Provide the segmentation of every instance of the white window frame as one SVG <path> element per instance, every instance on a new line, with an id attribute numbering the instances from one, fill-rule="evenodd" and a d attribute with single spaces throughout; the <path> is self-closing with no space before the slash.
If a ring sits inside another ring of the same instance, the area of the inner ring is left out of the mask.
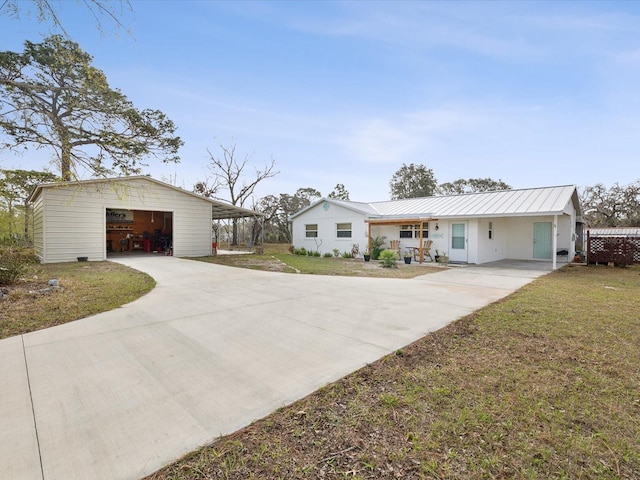
<path id="1" fill-rule="evenodd" d="M 339 239 L 351 239 L 352 237 L 352 222 L 342 222 L 336 224 L 336 238 Z M 348 235 L 341 235 L 341 233 L 348 233 Z"/>
<path id="2" fill-rule="evenodd" d="M 318 236 L 318 224 L 305 224 L 305 238 L 317 238 Z M 316 227 L 314 228 L 309 228 L 311 227 Z"/>

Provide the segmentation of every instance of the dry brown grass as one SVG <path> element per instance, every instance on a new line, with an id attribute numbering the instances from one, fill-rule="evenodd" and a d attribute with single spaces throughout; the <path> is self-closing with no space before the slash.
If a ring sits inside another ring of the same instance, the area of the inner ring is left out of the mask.
<path id="1" fill-rule="evenodd" d="M 155 281 L 146 274 L 112 262 L 75 262 L 73 263 L 47 264 L 35 266 L 20 282 L 8 288 L 10 297 L 6 300 L 0 300 L 0 339 L 69 322 L 105 311 L 111 310 L 136 299 L 148 292 L 155 286 Z M 48 279 L 58 278 L 61 289 L 45 293 L 34 293 L 48 287 Z"/>
<path id="2" fill-rule="evenodd" d="M 640 479 L 640 268 L 573 267 L 557 271 L 538 280 L 505 299 L 460 320 L 371 365 L 207 447 L 193 453 L 148 478 L 156 480 L 235 479 L 331 479 L 510 478 L 543 479 Z"/>

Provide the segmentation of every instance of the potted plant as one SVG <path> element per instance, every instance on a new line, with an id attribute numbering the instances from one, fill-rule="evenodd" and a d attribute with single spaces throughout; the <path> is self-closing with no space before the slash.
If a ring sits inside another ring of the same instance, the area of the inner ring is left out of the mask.
<path id="1" fill-rule="evenodd" d="M 447 252 L 443 252 L 435 257 L 438 259 L 436 260 L 438 263 L 445 264 L 446 266 L 447 262 L 448 264 L 449 258 L 446 253 Z"/>
<path id="2" fill-rule="evenodd" d="M 412 258 L 412 253 L 413 253 L 411 249 L 407 248 L 404 253 L 403 257 L 404 259 L 404 263 L 408 265 L 409 264 L 411 264 Z"/>
<path id="3" fill-rule="evenodd" d="M 438 249 L 436 249 L 435 252 L 434 256 L 435 262 L 438 262 L 439 260 L 440 254 Z"/>
<path id="4" fill-rule="evenodd" d="M 366 248 L 363 254 L 363 257 L 365 262 L 369 262 L 371 260 L 371 256 L 368 248 Z"/>

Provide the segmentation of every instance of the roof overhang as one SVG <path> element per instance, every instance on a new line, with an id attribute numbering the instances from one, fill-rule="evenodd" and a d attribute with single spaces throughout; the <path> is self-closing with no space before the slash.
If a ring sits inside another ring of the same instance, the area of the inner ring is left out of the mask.
<path id="1" fill-rule="evenodd" d="M 438 221 L 438 218 L 430 217 L 422 217 L 418 218 L 414 217 L 404 217 L 400 218 L 373 218 L 365 219 L 365 222 L 367 222 L 371 225 L 408 225 L 422 223 L 426 223 L 432 221 Z"/>
<path id="2" fill-rule="evenodd" d="M 212 220 L 218 220 L 240 218 L 261 216 L 265 216 L 262 213 L 229 204 L 226 204 L 222 202 L 212 200 Z"/>
<path id="3" fill-rule="evenodd" d="M 194 197 L 211 204 L 212 208 L 212 219 L 216 220 L 251 217 L 264 216 L 262 213 L 252 210 L 240 207 L 221 201 L 212 199 L 160 181 L 148 176 L 131 176 L 129 177 L 104 178 L 75 181 L 45 183 L 37 185 L 27 200 L 30 204 L 34 202 L 44 189 L 49 188 L 61 188 L 103 183 L 122 184 L 126 184 L 138 180 L 147 181 L 188 196 Z"/>

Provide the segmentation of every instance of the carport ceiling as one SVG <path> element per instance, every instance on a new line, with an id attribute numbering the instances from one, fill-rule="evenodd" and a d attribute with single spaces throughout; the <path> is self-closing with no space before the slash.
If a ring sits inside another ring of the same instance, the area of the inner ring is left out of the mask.
<path id="1" fill-rule="evenodd" d="M 263 214 L 250 209 L 246 209 L 229 204 L 213 201 L 212 202 L 212 220 L 219 220 L 235 218 L 241 218 L 248 217 L 263 216 Z"/>

